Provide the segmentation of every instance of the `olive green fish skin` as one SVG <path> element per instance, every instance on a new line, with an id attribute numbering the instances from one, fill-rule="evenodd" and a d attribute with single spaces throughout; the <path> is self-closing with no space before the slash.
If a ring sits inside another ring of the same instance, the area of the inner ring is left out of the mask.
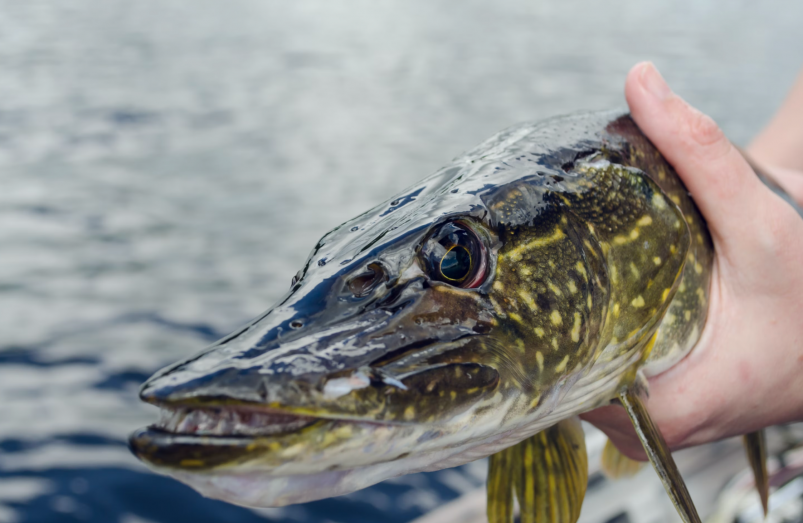
<path id="1" fill-rule="evenodd" d="M 333 230 L 319 242 L 287 295 L 265 315 L 196 356 L 160 371 L 142 387 L 141 398 L 164 408 L 214 413 L 236 409 L 310 417 L 304 428 L 246 437 L 218 423 L 162 425 L 136 432 L 129 440 L 134 453 L 155 469 L 183 480 L 207 495 L 250 506 L 275 506 L 346 493 L 397 475 L 452 466 L 492 454 L 573 415 L 608 402 L 643 369 L 655 373 L 672 365 L 694 345 L 705 321 L 713 249 L 705 225 L 676 174 L 626 114 L 609 112 L 580 114 L 509 128 L 394 198 Z M 463 288 L 437 279 L 423 257 L 428 241 L 450 222 L 472 233 L 487 255 L 485 280 L 474 288 Z"/>

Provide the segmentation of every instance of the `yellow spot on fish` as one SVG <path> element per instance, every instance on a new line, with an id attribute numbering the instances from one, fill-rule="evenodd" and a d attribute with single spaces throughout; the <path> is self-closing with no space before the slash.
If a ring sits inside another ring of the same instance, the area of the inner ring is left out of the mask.
<path id="1" fill-rule="evenodd" d="M 558 296 L 562 296 L 562 293 L 560 289 L 551 282 L 550 283 L 549 281 L 548 286 L 552 292 L 553 292 Z"/>
<path id="2" fill-rule="evenodd" d="M 692 225 L 694 222 L 693 217 L 690 215 L 686 215 L 686 220 L 689 225 Z"/>
<path id="3" fill-rule="evenodd" d="M 556 337 L 553 337 L 551 342 L 554 350 L 558 350 L 559 345 Z"/>
<path id="4" fill-rule="evenodd" d="M 415 416 L 415 410 L 414 406 L 411 405 L 406 408 L 404 414 L 404 418 L 409 421 L 413 420 Z"/>
<path id="5" fill-rule="evenodd" d="M 569 355 L 566 355 L 560 363 L 555 367 L 555 371 L 557 372 L 561 372 L 565 369 L 569 359 Z"/>
<path id="6" fill-rule="evenodd" d="M 523 323 L 521 316 L 516 313 L 512 312 L 509 312 L 508 314 L 510 318 L 519 323 Z"/>
<path id="7" fill-rule="evenodd" d="M 638 220 L 637 224 L 640 226 L 647 226 L 651 225 L 653 220 L 652 220 L 651 216 L 647 215 L 644 216 Z"/>
<path id="8" fill-rule="evenodd" d="M 536 360 L 539 368 L 539 372 L 542 372 L 544 367 L 544 359 L 543 355 L 540 351 L 536 351 Z"/>
<path id="9" fill-rule="evenodd" d="M 516 342 L 517 346 L 522 354 L 524 354 L 526 351 L 524 342 L 520 339 L 517 339 Z"/>
<path id="10" fill-rule="evenodd" d="M 574 294 L 575 293 L 577 292 L 577 288 L 575 284 L 574 280 L 569 280 L 568 283 L 568 288 L 570 292 Z"/>
<path id="11" fill-rule="evenodd" d="M 656 266 L 660 266 L 661 262 L 661 258 L 657 256 L 653 258 L 653 262 Z"/>
<path id="12" fill-rule="evenodd" d="M 531 272 L 529 268 L 525 266 L 520 269 L 522 275 L 527 276 L 531 275 Z"/>
<path id="13" fill-rule="evenodd" d="M 587 274 L 584 266 L 582 262 L 578 261 L 576 265 L 576 268 L 579 273 L 585 278 L 587 278 Z"/>
<path id="14" fill-rule="evenodd" d="M 674 323 L 676 319 L 675 315 L 671 313 L 667 313 L 664 319 L 664 324 L 665 322 L 668 326 Z"/>
<path id="15" fill-rule="evenodd" d="M 652 203 L 656 208 L 661 209 L 665 208 L 666 204 L 665 200 L 662 195 L 658 194 L 659 193 L 654 193 L 652 199 Z"/>
<path id="16" fill-rule="evenodd" d="M 193 459 L 185 459 L 180 461 L 180 466 L 185 467 L 199 467 L 204 465 L 204 461 L 203 460 Z"/>
<path id="17" fill-rule="evenodd" d="M 555 264 L 553 260 L 548 260 L 548 264 L 550 268 L 554 269 L 555 268 Z"/>
<path id="18" fill-rule="evenodd" d="M 678 196 L 676 195 L 671 195 L 670 198 L 676 205 L 680 205 L 680 200 Z"/>
<path id="19" fill-rule="evenodd" d="M 696 262 L 694 268 L 696 274 L 700 274 L 703 272 L 703 268 L 701 264 L 698 262 Z"/>
<path id="20" fill-rule="evenodd" d="M 611 264 L 610 268 L 610 272 L 611 282 L 615 284 L 619 283 L 618 282 L 618 270 L 615 264 Z"/>
<path id="21" fill-rule="evenodd" d="M 619 317 L 620 307 L 619 303 L 615 303 L 613 307 L 613 313 L 615 317 Z"/>
<path id="22" fill-rule="evenodd" d="M 543 338 L 545 334 L 545 333 L 544 329 L 540 327 L 536 327 L 535 329 L 534 327 L 534 331 L 539 338 Z"/>
<path id="23" fill-rule="evenodd" d="M 687 310 L 685 311 L 684 312 L 684 317 L 686 321 L 689 321 L 691 316 L 691 311 Z"/>
<path id="24" fill-rule="evenodd" d="M 635 308 L 639 308 L 644 306 L 645 304 L 644 298 L 640 295 L 639 296 L 632 300 L 631 305 Z"/>
<path id="25" fill-rule="evenodd" d="M 696 236 L 697 240 L 699 244 L 703 244 L 704 242 L 703 236 L 699 233 Z"/>
<path id="26" fill-rule="evenodd" d="M 555 325 L 558 326 L 562 324 L 562 317 L 560 313 L 556 310 L 553 310 L 550 315 L 551 322 Z"/>
<path id="27" fill-rule="evenodd" d="M 537 311 L 538 307 L 530 294 L 522 290 L 517 293 L 520 297 L 532 311 Z"/>
<path id="28" fill-rule="evenodd" d="M 453 390 L 453 391 L 450 392 L 450 396 L 452 400 L 456 399 L 457 395 L 457 392 Z"/>
<path id="29" fill-rule="evenodd" d="M 634 228 L 630 233 L 630 239 L 633 240 L 637 239 L 639 236 L 639 230 L 638 228 Z"/>
<path id="30" fill-rule="evenodd" d="M 661 300 L 664 301 L 667 299 L 671 291 L 671 289 L 669 288 L 667 288 L 663 291 Z"/>
<path id="31" fill-rule="evenodd" d="M 501 292 L 505 291 L 504 290 L 504 286 L 501 281 L 497 280 L 496 280 L 493 285 L 493 288 L 498 291 Z"/>
<path id="32" fill-rule="evenodd" d="M 592 308 L 593 304 L 591 294 L 589 294 L 587 300 L 587 305 L 589 309 Z"/>
<path id="33" fill-rule="evenodd" d="M 512 249 L 502 257 L 509 257 L 512 259 L 520 259 L 521 254 L 529 250 L 547 245 L 565 238 L 565 234 L 561 228 L 556 227 L 552 235 L 534 240 L 513 249 Z"/>
<path id="34" fill-rule="evenodd" d="M 530 408 L 534 408 L 533 409 L 537 407 L 539 403 L 541 394 L 540 396 L 540 394 L 534 398 L 531 402 L 530 404 Z"/>
<path id="35" fill-rule="evenodd" d="M 619 236 L 615 236 L 613 240 L 615 244 L 620 245 L 627 243 L 628 239 L 624 236 L 618 235 Z"/>
<path id="36" fill-rule="evenodd" d="M 670 253 L 674 255 L 675 254 L 676 254 L 677 249 L 676 245 L 672 244 L 671 246 L 670 244 Z"/>
<path id="37" fill-rule="evenodd" d="M 580 337 L 581 317 L 580 313 L 574 312 L 574 325 L 571 334 L 572 339 L 574 342 L 578 342 Z"/>
<path id="38" fill-rule="evenodd" d="M 631 272 L 635 278 L 639 278 L 640 277 L 640 273 L 634 262 L 630 262 L 629 269 L 630 267 Z"/>

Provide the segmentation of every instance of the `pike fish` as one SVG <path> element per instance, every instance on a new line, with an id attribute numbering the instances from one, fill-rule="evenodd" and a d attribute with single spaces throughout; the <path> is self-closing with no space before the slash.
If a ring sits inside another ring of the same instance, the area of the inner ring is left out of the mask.
<path id="1" fill-rule="evenodd" d="M 494 136 L 419 183 L 327 233 L 315 247 L 285 296 L 262 316 L 194 356 L 159 371 L 142 386 L 140 397 L 161 408 L 162 420 L 130 435 L 130 449 L 153 469 L 185 482 L 206 496 L 252 507 L 279 506 L 345 494 L 398 475 L 447 468 L 489 456 L 488 515 L 491 523 L 512 522 L 515 496 L 524 522 L 576 522 L 587 484 L 587 458 L 578 414 L 615 401 L 624 405 L 649 456 L 684 521 L 700 521 L 669 451 L 642 402 L 649 376 L 668 370 L 693 348 L 705 325 L 714 250 L 705 222 L 676 173 L 625 112 L 581 113 L 512 127 Z M 761 434 L 753 434 L 748 447 L 759 474 L 763 466 Z M 628 470 L 630 463 L 611 446 L 605 450 L 609 469 Z"/>

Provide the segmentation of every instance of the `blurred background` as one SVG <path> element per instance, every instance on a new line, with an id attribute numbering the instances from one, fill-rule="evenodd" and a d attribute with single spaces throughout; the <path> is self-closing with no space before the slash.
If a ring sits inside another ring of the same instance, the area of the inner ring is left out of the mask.
<path id="1" fill-rule="evenodd" d="M 653 1 L 505 0 L 500 1 L 270 0 L 74 0 L 70 2 L 0 0 L 0 522 L 363 522 L 406 523 L 483 486 L 486 463 L 398 478 L 348 496 L 280 509 L 254 511 L 207 500 L 177 482 L 149 473 L 125 448 L 127 433 L 155 420 L 156 410 L 137 401 L 137 388 L 154 370 L 196 351 L 268 308 L 286 289 L 317 239 L 330 229 L 425 176 L 465 150 L 510 124 L 580 110 L 622 107 L 624 75 L 637 60 L 652 59 L 676 91 L 717 120 L 736 143 L 745 145 L 771 116 L 803 63 L 803 3 L 785 0 L 751 1 L 675 0 Z M 723 484 L 746 463 L 727 441 L 693 463 L 723 464 L 729 473 L 704 480 L 694 497 L 707 509 Z M 582 512 L 585 521 L 620 521 L 622 513 L 601 508 L 653 499 L 636 495 L 636 485 L 659 485 L 653 475 L 647 475 Z M 653 505 L 624 513 L 632 522 L 672 521 L 671 511 L 658 513 Z"/>

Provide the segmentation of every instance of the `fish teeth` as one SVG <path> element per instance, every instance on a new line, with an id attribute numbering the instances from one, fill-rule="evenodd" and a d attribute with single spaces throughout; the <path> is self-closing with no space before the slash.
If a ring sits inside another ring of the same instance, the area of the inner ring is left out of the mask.
<path id="1" fill-rule="evenodd" d="M 252 436 L 269 435 L 292 431 L 300 428 L 313 422 L 315 418 L 285 414 L 278 414 L 232 409 L 198 409 L 179 408 L 175 409 L 162 409 L 159 420 L 156 426 L 168 432 L 179 434 L 210 435 L 219 436 L 234 436 L 239 435 Z"/>

